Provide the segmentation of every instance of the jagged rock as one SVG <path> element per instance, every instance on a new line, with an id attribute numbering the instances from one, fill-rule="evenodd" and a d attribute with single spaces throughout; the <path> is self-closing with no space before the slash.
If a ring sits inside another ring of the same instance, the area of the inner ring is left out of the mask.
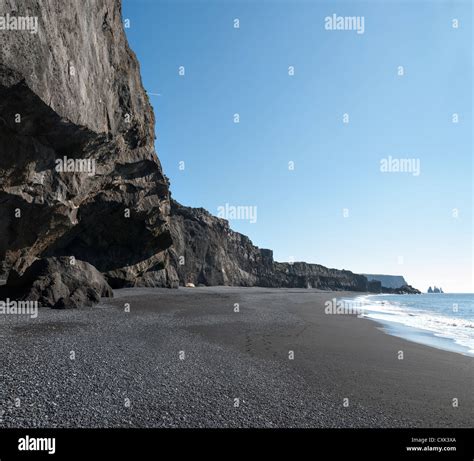
<path id="1" fill-rule="evenodd" d="M 228 221 L 214 216 L 202 208 L 185 207 L 171 199 L 171 233 L 174 245 L 170 248 L 170 264 L 175 268 L 180 284 L 185 286 L 191 283 L 195 285 L 223 285 L 246 286 L 317 288 L 331 290 L 346 290 L 380 292 L 381 284 L 377 281 L 369 282 L 366 277 L 344 270 L 330 269 L 320 265 L 301 262 L 289 263 L 281 263 L 273 261 L 273 251 L 266 249 L 261 249 L 253 245 L 249 238 L 230 229 Z"/>
<path id="2" fill-rule="evenodd" d="M 421 291 L 417 289 L 412 286 L 407 284 L 397 289 L 400 294 L 421 294 Z"/>
<path id="3" fill-rule="evenodd" d="M 38 34 L 0 32 L 0 174 L 0 280 L 11 270 L 10 287 L 15 278 L 39 269 L 37 258 L 72 256 L 95 266 L 114 288 L 129 286 L 226 285 L 280 287 L 310 287 L 334 290 L 382 291 L 380 281 L 369 281 L 362 275 L 301 262 L 292 264 L 274 262 L 272 251 L 256 248 L 248 237 L 231 230 L 227 221 L 215 217 L 204 210 L 184 207 L 173 201 L 170 223 L 169 185 L 154 151 L 154 115 L 141 82 L 138 63 L 126 40 L 121 20 L 121 6 L 119 0 L 70 0 L 58 7 L 57 2 L 32 0 L 0 0 L 0 11 L 7 13 L 22 12 L 38 17 Z M 65 298 L 66 288 L 52 280 L 44 299 L 50 304 L 76 304 L 76 299 Z"/>
<path id="4" fill-rule="evenodd" d="M 113 297 L 113 292 L 101 273 L 91 265 L 86 262 L 76 260 L 66 257 L 50 258 L 36 259 L 21 275 L 14 270 L 10 271 L 6 286 L 1 286 L 0 295 L 2 299 L 8 298 L 18 300 L 37 301 L 40 306 L 56 308 L 71 308 L 91 306 L 99 302 L 101 297 Z"/>
<path id="5" fill-rule="evenodd" d="M 179 278 L 174 268 L 170 263 L 168 253 L 160 253 L 156 258 L 154 264 L 141 273 L 137 273 L 134 279 L 133 286 L 138 287 L 156 287 L 177 288 L 179 285 Z"/>
<path id="6" fill-rule="evenodd" d="M 391 288 L 382 287 L 382 292 L 386 293 L 403 294 L 422 294 L 419 290 L 415 288 L 410 285 L 407 284 L 395 289 Z"/>
<path id="7" fill-rule="evenodd" d="M 0 31 L 1 50 L 0 57 L 0 166 L 0 257 L 3 278 L 18 260 L 22 260 L 22 272 L 38 257 L 69 256 L 91 263 L 106 275 L 113 287 L 134 286 L 148 271 L 165 262 L 164 250 L 171 245 L 168 220 L 169 208 L 168 184 L 154 151 L 154 115 L 141 82 L 138 63 L 128 46 L 121 21 L 121 6 L 119 1 L 105 0 L 68 1 L 59 8 L 56 2 L 0 0 L 0 12 L 27 12 L 31 16 L 39 16 L 38 33 Z M 60 164 L 64 157 L 73 162 L 74 171 L 70 172 Z M 161 284 L 171 283 L 166 274 L 161 276 Z"/>
<path id="8" fill-rule="evenodd" d="M 351 271 L 328 268 L 321 265 L 302 262 L 288 263 L 282 263 L 274 262 L 274 278 L 266 285 L 276 287 L 280 286 L 289 288 L 293 287 L 306 288 L 317 288 L 327 290 L 370 291 L 378 291 L 379 283 L 370 282 L 363 275 L 355 274 Z"/>
<path id="9" fill-rule="evenodd" d="M 228 221 L 213 216 L 202 208 L 192 208 L 183 206 L 172 199 L 171 204 L 171 234 L 174 246 L 169 250 L 170 258 L 170 263 L 176 271 L 181 285 L 189 284 L 251 286 L 257 285 L 259 274 L 265 272 L 269 263 L 262 252 L 252 244 L 249 238 L 230 229 Z"/>

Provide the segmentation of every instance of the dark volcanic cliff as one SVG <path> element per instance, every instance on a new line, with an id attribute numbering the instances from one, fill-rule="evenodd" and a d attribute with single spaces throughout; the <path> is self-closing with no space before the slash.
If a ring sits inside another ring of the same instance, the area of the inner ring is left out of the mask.
<path id="1" fill-rule="evenodd" d="M 380 281 L 383 286 L 387 288 L 393 289 L 397 289 L 407 285 L 407 283 L 403 276 L 390 275 L 370 274 L 362 274 L 370 281 L 375 280 Z"/>
<path id="2" fill-rule="evenodd" d="M 120 0 L 22 0 L 0 0 L 0 15 L 38 17 L 38 32 L 6 30 L 0 33 L 0 278 L 8 277 L 8 285 L 0 290 L 0 296 L 34 297 L 54 306 L 77 306 L 84 302 L 95 302 L 103 293 L 112 294 L 108 287 L 141 286 L 175 287 L 186 284 L 321 288 L 335 290 L 382 291 L 381 282 L 370 282 L 362 275 L 300 262 L 292 264 L 274 262 L 272 251 L 256 248 L 248 237 L 231 230 L 227 221 L 214 217 L 204 210 L 185 207 L 170 201 L 168 183 L 154 150 L 154 115 L 141 81 L 138 62 L 128 45 L 123 29 Z M 88 286 L 84 281 L 94 279 Z"/>
<path id="3" fill-rule="evenodd" d="M 288 263 L 274 262 L 272 251 L 254 246 L 248 237 L 230 229 L 228 221 L 214 216 L 202 208 L 194 208 L 184 207 L 172 199 L 171 204 L 171 232 L 173 244 L 169 251 L 171 265 L 175 267 L 181 284 L 225 285 L 248 286 L 316 288 L 332 290 L 381 291 L 381 282 L 369 282 L 366 277 L 347 271 L 332 269 L 319 265 L 302 262 Z"/>
<path id="4" fill-rule="evenodd" d="M 168 185 L 154 151 L 154 115 L 141 82 L 138 62 L 128 46 L 122 25 L 120 2 L 113 0 L 25 1 L 0 0 L 0 14 L 38 17 L 38 33 L 34 34 L 27 31 L 0 31 L 0 259 L 4 273 L 14 266 L 20 273 L 38 257 L 72 255 L 95 266 L 106 275 L 112 286 L 133 285 L 150 268 L 163 266 L 164 250 L 171 245 L 168 221 L 169 206 Z M 75 171 L 61 171 L 56 160 L 65 158 L 78 162 Z M 94 171 L 81 169 L 80 162 L 93 167 Z M 168 281 L 163 270 L 161 284 L 166 286 Z"/>

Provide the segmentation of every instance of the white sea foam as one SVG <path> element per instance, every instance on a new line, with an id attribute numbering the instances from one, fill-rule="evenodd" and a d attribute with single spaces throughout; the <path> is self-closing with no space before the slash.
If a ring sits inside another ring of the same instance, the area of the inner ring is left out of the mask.
<path id="1" fill-rule="evenodd" d="M 373 296 L 369 295 L 360 297 L 356 300 L 363 304 L 363 311 L 361 317 L 372 319 L 383 323 L 396 324 L 409 327 L 428 332 L 437 337 L 447 339 L 453 341 L 460 346 L 468 349 L 469 354 L 474 354 L 474 321 L 458 316 L 452 316 L 437 312 L 408 306 L 403 303 L 403 296 L 400 302 L 390 300 L 390 302 L 383 299 L 383 296 Z"/>

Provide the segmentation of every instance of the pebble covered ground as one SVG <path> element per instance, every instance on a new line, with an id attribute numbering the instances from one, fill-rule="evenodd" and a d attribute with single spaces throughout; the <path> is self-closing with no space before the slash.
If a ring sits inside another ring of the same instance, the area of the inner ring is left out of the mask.
<path id="1" fill-rule="evenodd" d="M 0 427 L 345 427 L 362 427 L 405 426 L 407 422 L 356 404 L 344 408 L 336 388 L 318 389 L 307 382 L 284 351 L 264 356 L 253 352 L 253 343 L 264 345 L 286 332 L 298 332 L 306 327 L 301 319 L 266 298 L 276 295 L 271 291 L 247 291 L 199 288 L 174 290 L 158 289 L 128 289 L 115 291 L 115 299 L 107 300 L 94 308 L 65 310 L 40 309 L 37 319 L 4 315 L 0 320 Z M 214 331 L 214 335 L 205 335 L 204 331 Z M 234 311 L 237 302 L 240 312 Z"/>

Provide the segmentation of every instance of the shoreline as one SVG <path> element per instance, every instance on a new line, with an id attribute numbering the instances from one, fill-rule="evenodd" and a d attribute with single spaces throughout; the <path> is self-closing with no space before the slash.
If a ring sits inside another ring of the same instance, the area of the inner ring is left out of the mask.
<path id="1" fill-rule="evenodd" d="M 360 292 L 327 292 L 311 289 L 284 289 L 208 287 L 168 289 L 134 288 L 116 290 L 114 299 L 104 299 L 97 307 L 62 311 L 41 309 L 37 320 L 1 318 L 0 329 L 4 353 L 0 357 L 4 385 L 0 392 L 0 427 L 470 427 L 474 405 L 471 384 L 474 378 L 472 358 L 414 343 L 386 334 L 373 322 L 347 315 L 325 315 L 324 302 L 335 297 L 356 297 Z M 453 408 L 452 399 L 458 399 L 459 405 Z M 20 407 L 15 406 L 16 397 L 22 402 Z M 130 305 L 130 312 L 123 311 L 126 304 Z"/>
<path id="2" fill-rule="evenodd" d="M 408 341 L 413 342 L 440 350 L 452 352 L 469 357 L 474 357 L 474 351 L 467 346 L 460 343 L 459 339 L 446 336 L 440 336 L 435 330 L 409 325 L 403 322 L 399 316 L 395 315 L 393 320 L 384 319 L 370 316 L 376 314 L 384 314 L 385 312 L 379 309 L 373 310 L 369 308 L 364 314 L 364 318 L 371 320 L 379 324 L 384 332 L 389 335 L 395 336 Z M 392 296 L 389 294 L 374 294 L 368 293 L 355 297 L 354 302 L 362 304 L 362 310 L 366 309 L 368 305 L 372 304 L 366 300 L 369 298 L 376 298 L 375 302 L 380 301 L 383 296 Z M 388 305 L 392 305 L 392 301 L 385 301 Z M 420 309 L 420 314 L 425 313 Z M 400 303 L 403 304 L 403 297 Z"/>

